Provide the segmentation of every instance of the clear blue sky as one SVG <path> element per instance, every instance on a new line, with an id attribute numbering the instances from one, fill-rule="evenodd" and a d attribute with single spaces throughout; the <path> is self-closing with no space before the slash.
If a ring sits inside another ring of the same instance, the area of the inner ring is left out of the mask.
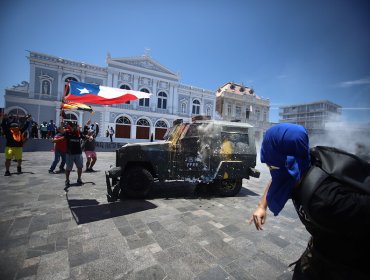
<path id="1" fill-rule="evenodd" d="M 271 99 L 270 121 L 278 121 L 278 106 L 318 101 L 327 99 L 344 107 L 343 114 L 345 120 L 370 122 L 370 0 L 312 0 L 308 1 L 288 0 L 156 0 L 62 0 L 3 0 L 0 4 L 0 107 L 4 106 L 4 88 L 17 84 L 24 80 L 29 81 L 29 67 L 26 50 L 31 50 L 78 61 L 104 66 L 107 52 L 111 53 L 112 57 L 125 57 L 143 55 L 145 48 L 149 48 L 151 57 L 169 69 L 181 73 L 182 83 L 212 90 L 227 82 L 232 81 L 254 87 L 257 95 Z"/>

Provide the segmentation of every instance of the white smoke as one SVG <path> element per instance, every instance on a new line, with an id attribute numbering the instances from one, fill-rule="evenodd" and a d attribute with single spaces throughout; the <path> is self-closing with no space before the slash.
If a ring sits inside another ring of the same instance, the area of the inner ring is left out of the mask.
<path id="1" fill-rule="evenodd" d="M 325 126 L 323 133 L 310 135 L 310 147 L 321 145 L 322 146 L 329 146 L 341 149 L 346 151 L 352 153 L 356 154 L 359 145 L 364 146 L 367 151 L 370 151 L 370 124 L 358 124 L 342 122 L 328 122 Z"/>

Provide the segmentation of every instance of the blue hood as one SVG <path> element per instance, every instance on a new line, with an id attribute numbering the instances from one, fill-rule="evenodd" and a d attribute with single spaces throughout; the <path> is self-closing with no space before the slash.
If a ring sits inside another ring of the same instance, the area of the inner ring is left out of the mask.
<path id="1" fill-rule="evenodd" d="M 307 133 L 304 127 L 299 125 L 287 123 L 283 123 L 274 126 L 267 130 L 262 143 L 261 152 L 261 162 L 271 166 L 279 168 L 270 170 L 272 182 L 267 194 L 267 202 L 269 209 L 273 212 L 275 216 L 278 215 L 285 205 L 291 195 L 292 189 L 301 178 L 304 173 L 310 168 L 309 141 Z"/>

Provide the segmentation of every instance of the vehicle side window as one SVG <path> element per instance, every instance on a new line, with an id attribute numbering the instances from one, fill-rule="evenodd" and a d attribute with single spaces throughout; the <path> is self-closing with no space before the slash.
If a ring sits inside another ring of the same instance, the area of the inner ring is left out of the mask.
<path id="1" fill-rule="evenodd" d="M 240 143 L 245 145 L 249 145 L 249 138 L 247 133 L 242 133 L 224 132 L 225 131 L 221 132 L 221 137 L 222 141 L 225 141 L 226 139 L 236 144 Z"/>

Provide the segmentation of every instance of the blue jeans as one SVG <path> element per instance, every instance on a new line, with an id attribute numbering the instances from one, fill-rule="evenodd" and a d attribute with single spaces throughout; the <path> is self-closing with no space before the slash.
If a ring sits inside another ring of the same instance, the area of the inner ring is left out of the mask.
<path id="1" fill-rule="evenodd" d="M 51 171 L 54 171 L 61 157 L 61 159 L 62 159 L 59 167 L 60 169 L 64 169 L 65 164 L 66 160 L 66 153 L 57 150 L 54 152 L 55 156 L 54 160 L 50 168 Z"/>

